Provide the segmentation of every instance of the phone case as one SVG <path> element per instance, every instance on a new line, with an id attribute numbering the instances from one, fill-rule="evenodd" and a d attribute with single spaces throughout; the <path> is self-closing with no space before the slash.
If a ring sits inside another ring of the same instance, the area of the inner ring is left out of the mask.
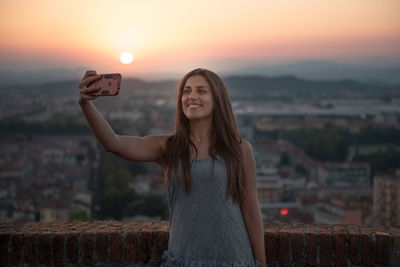
<path id="1" fill-rule="evenodd" d="M 90 85 L 91 88 L 95 87 L 100 89 L 91 95 L 96 96 L 114 96 L 118 94 L 119 92 L 121 80 L 121 74 L 117 73 L 112 73 L 110 74 L 101 74 L 101 78 Z"/>

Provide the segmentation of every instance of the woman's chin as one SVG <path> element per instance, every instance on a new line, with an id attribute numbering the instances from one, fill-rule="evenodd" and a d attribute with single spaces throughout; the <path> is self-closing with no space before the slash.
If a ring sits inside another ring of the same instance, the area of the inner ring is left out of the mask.
<path id="1" fill-rule="evenodd" d="M 200 120 L 204 119 L 211 118 L 211 116 L 209 116 L 202 114 L 186 114 L 187 119 L 192 120 Z"/>

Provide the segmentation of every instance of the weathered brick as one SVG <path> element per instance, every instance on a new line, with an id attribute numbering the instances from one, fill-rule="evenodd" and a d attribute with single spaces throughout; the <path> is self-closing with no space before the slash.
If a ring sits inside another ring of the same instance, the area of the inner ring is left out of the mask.
<path id="1" fill-rule="evenodd" d="M 331 226 L 327 225 L 321 225 L 320 228 L 320 232 L 319 236 L 320 240 L 319 244 L 320 248 L 320 252 L 319 256 L 320 266 L 331 266 L 333 259 L 332 237 L 331 234 Z"/>
<path id="2" fill-rule="evenodd" d="M 10 254 L 10 263 L 15 265 L 19 263 L 21 261 L 22 257 L 22 247 L 23 241 L 22 243 L 23 238 L 23 234 L 21 233 L 16 233 L 11 236 L 11 240 L 10 249 L 11 249 Z"/>
<path id="3" fill-rule="evenodd" d="M 365 226 L 361 228 L 361 245 L 362 249 L 361 256 L 361 264 L 368 267 L 370 266 L 374 266 L 374 261 L 373 254 L 374 256 L 373 245 L 373 240 L 371 236 L 373 232 L 373 230 L 371 226 Z"/>
<path id="4" fill-rule="evenodd" d="M 140 221 L 126 221 L 125 223 L 126 229 L 125 227 L 126 231 L 126 232 L 131 231 L 135 229 L 137 228 L 135 227 L 139 227 L 136 225 L 138 225 L 142 222 Z"/>
<path id="5" fill-rule="evenodd" d="M 277 249 L 278 245 L 277 240 L 277 233 L 281 225 L 277 224 L 270 224 L 272 225 L 268 225 L 264 232 L 264 238 L 266 254 L 266 259 L 267 263 L 271 263 L 277 260 Z"/>
<path id="6" fill-rule="evenodd" d="M 159 229 L 156 233 L 155 252 L 155 258 L 160 261 L 161 261 L 163 252 L 168 248 L 168 243 L 169 235 L 167 231 Z"/>
<path id="7" fill-rule="evenodd" d="M 154 223 L 155 222 L 147 221 L 146 222 L 142 222 L 140 225 L 140 230 L 143 230 L 148 229 L 153 227 Z"/>
<path id="8" fill-rule="evenodd" d="M 166 221 L 161 221 L 158 229 L 162 231 L 169 231 L 169 223 Z"/>
<path id="9" fill-rule="evenodd" d="M 54 262 L 56 266 L 64 266 L 64 249 L 65 233 L 56 232 L 53 236 L 53 252 Z"/>
<path id="10" fill-rule="evenodd" d="M 146 263 L 150 260 L 152 254 L 153 240 L 153 232 L 152 228 L 148 228 L 150 229 L 144 229 L 142 230 L 140 244 L 141 244 L 139 250 L 139 259 Z"/>
<path id="11" fill-rule="evenodd" d="M 39 252 L 38 258 L 39 264 L 49 265 L 50 263 L 51 251 L 52 243 L 51 245 L 52 239 L 52 234 L 49 232 L 43 232 L 42 234 L 41 232 L 38 238 L 38 254 Z"/>
<path id="12" fill-rule="evenodd" d="M 288 263 L 289 261 L 289 242 L 291 226 L 290 224 L 286 224 L 279 230 L 278 235 L 278 254 L 279 262 L 282 263 Z"/>
<path id="13" fill-rule="evenodd" d="M 102 263 L 106 262 L 108 255 L 108 232 L 103 230 L 96 233 L 96 258 L 97 262 Z"/>
<path id="14" fill-rule="evenodd" d="M 292 239 L 291 246 L 292 255 L 292 259 L 294 262 L 298 262 L 304 260 L 303 256 L 304 246 L 304 239 L 303 241 L 304 235 L 304 225 L 293 225 L 292 233 L 291 235 Z"/>
<path id="15" fill-rule="evenodd" d="M 6 224 L 2 223 L 4 224 L 0 224 L 0 238 L 2 234 L 11 233 L 9 232 L 13 230 L 12 229 L 11 225 Z"/>
<path id="16" fill-rule="evenodd" d="M 72 231 L 68 233 L 67 242 L 67 259 L 68 263 L 72 263 L 74 264 L 78 262 L 79 256 L 79 232 L 77 231 Z"/>
<path id="17" fill-rule="evenodd" d="M 24 233 L 23 241 L 24 245 L 24 262 L 30 264 L 36 264 L 36 237 L 37 235 L 33 232 L 28 232 Z"/>
<path id="18" fill-rule="evenodd" d="M 2 228 L 0 235 L 0 266 L 7 266 L 8 250 L 9 239 L 10 235 L 3 232 L 5 231 Z"/>
<path id="19" fill-rule="evenodd" d="M 311 266 L 317 266 L 318 236 L 318 226 L 316 225 L 306 225 L 305 233 L 306 245 L 306 264 L 307 264 Z"/>
<path id="20" fill-rule="evenodd" d="M 127 231 L 125 242 L 126 242 L 125 251 L 125 260 L 128 262 L 137 262 L 138 260 L 139 239 L 139 235 L 137 231 L 129 231 L 128 233 Z"/>
<path id="21" fill-rule="evenodd" d="M 335 225 L 333 226 L 334 238 L 334 244 L 335 250 L 334 248 L 335 254 L 335 266 L 342 267 L 347 266 L 347 260 L 346 243 L 347 238 L 346 227 L 347 226 L 343 225 L 338 224 L 340 225 Z"/>
<path id="22" fill-rule="evenodd" d="M 110 235 L 110 260 L 114 262 L 120 262 L 122 259 L 123 249 L 121 232 L 112 232 Z"/>
<path id="23" fill-rule="evenodd" d="M 347 229 L 349 236 L 349 257 L 350 261 L 354 264 L 359 265 L 361 260 L 360 251 L 360 246 L 361 236 L 359 226 L 355 225 L 347 225 Z"/>
<path id="24" fill-rule="evenodd" d="M 169 222 L 133 222 L 100 221 L 96 222 L 55 222 L 49 223 L 41 222 L 6 224 L 0 224 L 0 266 L 17 266 L 25 263 L 29 265 L 51 265 L 60 266 L 71 265 L 71 260 L 73 265 L 80 264 L 78 252 L 82 251 L 82 265 L 98 265 L 121 261 L 124 254 L 122 250 L 125 245 L 125 257 L 124 262 L 145 264 L 150 262 L 156 264 L 160 262 L 162 253 L 168 246 Z M 330 226 L 326 225 L 290 225 L 282 223 L 268 225 L 264 233 L 267 260 L 270 265 L 276 265 L 315 266 L 317 262 L 321 266 L 347 266 L 347 264 L 361 266 L 374 266 L 374 264 L 385 266 L 400 265 L 400 229 L 395 227 L 343 225 Z M 333 235 L 329 235 L 329 227 L 333 227 Z M 119 236 L 123 231 L 125 238 Z M 82 244 L 82 248 L 78 248 L 78 244 Z M 334 254 L 335 262 L 331 262 Z"/>
<path id="25" fill-rule="evenodd" d="M 93 233 L 96 231 L 101 223 L 100 222 L 102 221 L 92 221 L 87 224 L 85 226 L 86 231 L 89 231 Z"/>
<path id="26" fill-rule="evenodd" d="M 376 259 L 375 263 L 380 264 L 388 265 L 389 264 L 390 256 L 390 237 L 388 233 L 385 232 L 387 231 L 381 231 L 385 229 L 377 229 L 379 230 L 375 232 L 376 238 Z"/>
<path id="27" fill-rule="evenodd" d="M 392 232 L 393 246 L 393 264 L 400 264 L 400 228 L 394 228 L 394 227 L 390 229 L 391 234 Z"/>
<path id="28" fill-rule="evenodd" d="M 85 232 L 83 233 L 82 234 L 82 263 L 87 265 L 91 265 L 94 264 L 93 258 L 94 254 L 94 242 L 95 236 L 93 232 Z"/>

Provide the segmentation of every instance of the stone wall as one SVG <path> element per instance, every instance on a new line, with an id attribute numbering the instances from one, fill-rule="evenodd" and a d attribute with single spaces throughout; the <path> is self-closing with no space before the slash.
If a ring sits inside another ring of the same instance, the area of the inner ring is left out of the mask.
<path id="1" fill-rule="evenodd" d="M 169 223 L 165 221 L 159 222 L 148 222 L 133 221 L 129 222 L 111 221 L 93 221 L 89 222 L 64 222 L 11 224 L 0 224 L 0 266 L 158 266 L 161 260 L 162 252 L 168 247 Z M 268 266 L 400 266 L 400 228 L 379 226 L 335 225 L 285 224 L 266 225 L 264 235 Z"/>

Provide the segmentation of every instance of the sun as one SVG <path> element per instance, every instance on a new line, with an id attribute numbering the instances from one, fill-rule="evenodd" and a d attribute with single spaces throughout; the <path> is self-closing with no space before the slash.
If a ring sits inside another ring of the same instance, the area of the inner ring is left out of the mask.
<path id="1" fill-rule="evenodd" d="M 125 64 L 129 64 L 133 61 L 133 57 L 132 53 L 128 52 L 123 52 L 120 57 L 120 59 L 121 63 Z"/>

